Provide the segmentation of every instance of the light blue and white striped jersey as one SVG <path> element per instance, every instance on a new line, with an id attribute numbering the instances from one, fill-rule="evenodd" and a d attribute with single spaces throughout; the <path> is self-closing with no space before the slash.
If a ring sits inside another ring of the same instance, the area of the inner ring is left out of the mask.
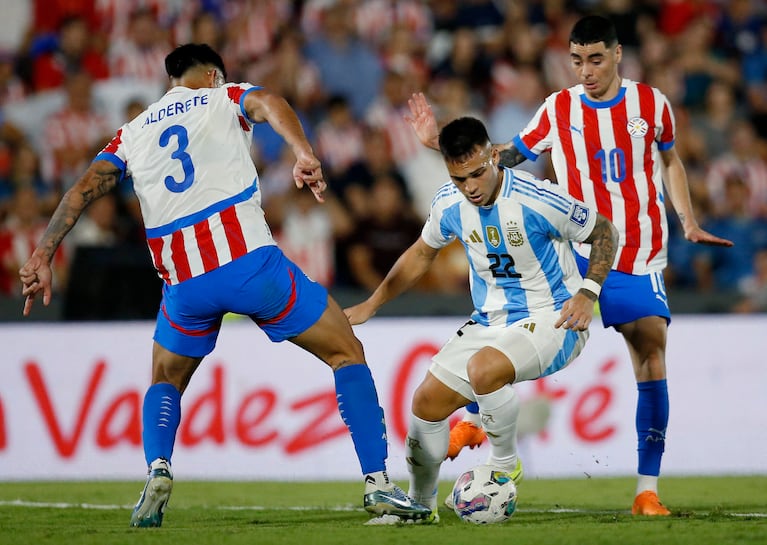
<path id="1" fill-rule="evenodd" d="M 580 201 L 574 199 L 549 180 L 540 180 L 525 171 L 504 168 L 502 185 L 496 201 L 491 206 L 478 207 L 467 200 L 452 181 L 442 186 L 433 200 L 430 213 L 421 234 L 424 241 L 433 248 L 442 248 L 457 237 L 462 243 L 470 265 L 469 280 L 474 307 L 473 320 L 485 325 L 500 325 L 509 324 L 540 311 L 558 310 L 581 287 L 582 279 L 576 265 L 571 241 L 584 241 L 592 232 L 597 216 L 596 211 Z"/>

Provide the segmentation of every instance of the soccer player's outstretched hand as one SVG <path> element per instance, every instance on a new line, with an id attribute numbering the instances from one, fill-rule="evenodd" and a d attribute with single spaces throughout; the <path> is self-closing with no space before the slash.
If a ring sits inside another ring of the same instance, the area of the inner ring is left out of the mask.
<path id="1" fill-rule="evenodd" d="M 572 329 L 578 331 L 583 331 L 587 330 L 593 318 L 594 305 L 594 301 L 582 293 L 579 292 L 564 303 L 559 318 L 555 324 L 556 328 L 563 327 L 566 329 Z"/>
<path id="2" fill-rule="evenodd" d="M 357 325 L 365 322 L 375 314 L 375 310 L 372 305 L 369 304 L 367 300 L 361 303 L 344 309 L 344 312 L 348 319 L 351 325 Z"/>
<path id="3" fill-rule="evenodd" d="M 39 255 L 33 254 L 19 271 L 20 279 L 22 283 L 22 295 L 26 298 L 23 310 L 23 316 L 29 316 L 35 296 L 41 291 L 43 292 L 43 304 L 46 306 L 50 303 L 51 297 L 52 272 L 49 264 Z"/>
<path id="4" fill-rule="evenodd" d="M 434 114 L 423 93 L 414 93 L 408 101 L 411 115 L 405 115 L 404 118 L 413 128 L 422 144 L 433 149 L 438 150 L 439 146 L 438 140 L 439 136 L 439 131 Z"/>
<path id="5" fill-rule="evenodd" d="M 323 178 L 320 162 L 312 153 L 303 153 L 297 155 L 297 159 L 293 169 L 293 175 L 296 186 L 300 188 L 308 186 L 314 195 L 315 199 L 319 202 L 324 202 L 324 197 L 323 193 L 326 189 L 327 185 Z"/>
<path id="6" fill-rule="evenodd" d="M 732 247 L 735 244 L 730 240 L 721 238 L 709 233 L 696 225 L 695 227 L 685 232 L 685 236 L 686 240 L 696 243 L 718 246 Z"/>

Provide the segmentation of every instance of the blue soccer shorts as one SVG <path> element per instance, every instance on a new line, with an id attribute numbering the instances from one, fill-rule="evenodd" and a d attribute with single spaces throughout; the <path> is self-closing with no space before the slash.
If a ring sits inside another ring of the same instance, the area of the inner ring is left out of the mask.
<path id="1" fill-rule="evenodd" d="M 647 316 L 659 316 L 665 318 L 669 324 L 671 318 L 662 272 L 655 272 L 644 275 L 633 275 L 611 269 L 604 283 L 599 298 L 599 306 L 604 327 L 610 327 L 631 322 Z M 576 259 L 581 275 L 585 276 L 589 261 L 576 253 Z"/>
<path id="2" fill-rule="evenodd" d="M 215 346 L 223 317 L 228 312 L 249 316 L 273 342 L 279 342 L 299 335 L 315 324 L 327 307 L 328 293 L 323 286 L 311 280 L 275 246 L 264 246 L 218 268 L 175 285 L 165 285 L 154 336 L 156 342 L 171 352 L 190 357 L 203 357 L 211 352 Z"/>

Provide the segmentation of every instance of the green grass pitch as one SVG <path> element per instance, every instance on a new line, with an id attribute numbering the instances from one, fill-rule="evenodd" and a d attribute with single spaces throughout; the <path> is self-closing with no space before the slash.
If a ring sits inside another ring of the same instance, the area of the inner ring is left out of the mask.
<path id="1" fill-rule="evenodd" d="M 676 544 L 680 545 L 767 544 L 767 476 L 711 477 L 666 477 L 661 480 L 661 497 L 674 513 L 671 517 L 631 517 L 629 510 L 635 485 L 633 478 L 550 480 L 527 480 L 520 483 L 518 511 L 509 522 L 500 525 L 476 526 L 463 523 L 450 511 L 440 506 L 441 523 L 430 526 L 365 526 L 368 516 L 361 508 L 362 484 L 357 482 L 216 482 L 184 481 L 177 478 L 162 528 L 134 529 L 127 527 L 131 508 L 140 493 L 142 482 L 0 482 L 0 545 L 64 545 L 147 544 L 170 545 L 319 545 L 332 544 L 451 545 L 455 544 L 554 545 L 560 544 L 587 545 Z M 452 483 L 445 482 L 440 485 L 440 500 L 448 493 Z"/>

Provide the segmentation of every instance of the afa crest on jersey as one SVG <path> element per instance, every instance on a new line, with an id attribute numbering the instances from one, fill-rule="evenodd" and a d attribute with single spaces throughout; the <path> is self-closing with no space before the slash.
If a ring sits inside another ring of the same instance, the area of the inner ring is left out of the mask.
<path id="1" fill-rule="evenodd" d="M 522 246 L 524 243 L 524 238 L 522 233 L 519 227 L 516 222 L 510 221 L 506 225 L 506 235 L 507 241 L 509 245 L 515 247 Z"/>
<path id="2" fill-rule="evenodd" d="M 648 123 L 643 118 L 639 117 L 634 117 L 629 119 L 627 123 L 627 130 L 630 136 L 634 138 L 642 138 L 647 134 L 649 127 Z"/>
<path id="3" fill-rule="evenodd" d="M 487 241 L 495 248 L 500 247 L 501 239 L 499 231 L 497 227 L 491 225 L 485 227 Z"/>

